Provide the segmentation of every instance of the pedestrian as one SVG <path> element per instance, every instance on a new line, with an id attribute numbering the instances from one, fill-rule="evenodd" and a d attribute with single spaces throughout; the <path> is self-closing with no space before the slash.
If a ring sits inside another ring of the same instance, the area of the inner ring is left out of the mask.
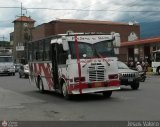
<path id="1" fill-rule="evenodd" d="M 141 65 L 144 71 L 145 65 L 145 63 L 143 59 Z"/>
<path id="2" fill-rule="evenodd" d="M 132 68 L 134 68 L 134 62 L 132 61 L 129 62 L 129 67 Z"/>
<path id="3" fill-rule="evenodd" d="M 141 65 L 140 62 L 137 62 L 136 69 L 140 72 L 144 71 L 143 70 Z"/>
<path id="4" fill-rule="evenodd" d="M 148 67 L 149 65 L 147 60 L 146 59 L 144 66 L 144 71 L 147 72 L 148 71 Z"/>

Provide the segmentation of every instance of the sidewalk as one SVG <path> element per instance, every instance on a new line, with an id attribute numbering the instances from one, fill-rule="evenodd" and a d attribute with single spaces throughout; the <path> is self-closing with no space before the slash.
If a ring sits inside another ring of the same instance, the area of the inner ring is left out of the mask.
<path id="1" fill-rule="evenodd" d="M 147 71 L 148 70 L 146 73 L 146 75 L 154 75 L 153 70 L 152 72 L 152 67 L 148 67 Z"/>
<path id="2" fill-rule="evenodd" d="M 154 75 L 154 73 L 152 72 L 148 72 L 150 71 L 146 72 L 146 75 Z"/>

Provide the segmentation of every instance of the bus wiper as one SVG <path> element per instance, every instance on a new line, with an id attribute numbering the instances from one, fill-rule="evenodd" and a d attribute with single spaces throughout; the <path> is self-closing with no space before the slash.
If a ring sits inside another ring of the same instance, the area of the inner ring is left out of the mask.
<path id="1" fill-rule="evenodd" d="M 92 58 L 90 58 L 82 67 L 84 68 L 86 65 L 92 61 Z"/>
<path id="2" fill-rule="evenodd" d="M 98 56 L 104 60 L 107 64 L 109 67 L 110 65 L 110 63 L 102 56 L 100 56 L 102 55 L 98 53 Z"/>
<path id="3" fill-rule="evenodd" d="M 106 62 L 109 67 L 110 65 L 110 64 L 101 54 L 96 51 L 96 52 L 99 57 L 100 58 L 101 58 Z"/>

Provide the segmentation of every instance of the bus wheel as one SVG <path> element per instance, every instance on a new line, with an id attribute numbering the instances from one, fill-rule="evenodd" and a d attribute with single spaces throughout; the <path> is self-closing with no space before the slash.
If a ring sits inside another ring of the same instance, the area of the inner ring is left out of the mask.
<path id="1" fill-rule="evenodd" d="M 65 81 L 62 85 L 62 93 L 65 99 L 70 99 L 70 95 L 68 93 L 66 84 Z"/>
<path id="2" fill-rule="evenodd" d="M 137 90 L 139 87 L 139 82 L 135 82 L 137 83 L 131 85 L 131 87 L 133 90 Z"/>
<path id="3" fill-rule="evenodd" d="M 157 70 L 157 71 L 160 76 L 160 66 Z"/>
<path id="4" fill-rule="evenodd" d="M 104 93 L 103 91 L 103 96 L 106 98 L 110 98 L 112 94 L 112 91 L 105 91 Z"/>
<path id="5" fill-rule="evenodd" d="M 44 92 L 44 88 L 42 79 L 40 78 L 38 78 L 38 87 L 40 91 L 40 92 Z"/>

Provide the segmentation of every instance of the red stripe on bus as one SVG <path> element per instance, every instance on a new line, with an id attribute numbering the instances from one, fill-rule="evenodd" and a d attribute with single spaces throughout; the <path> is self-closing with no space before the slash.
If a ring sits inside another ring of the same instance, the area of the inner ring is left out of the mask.
<path id="1" fill-rule="evenodd" d="M 79 55 L 78 44 L 77 35 L 75 35 L 75 47 L 76 55 L 77 59 L 78 69 L 79 78 L 81 78 L 81 68 Z M 82 81 L 79 82 L 80 88 L 79 89 L 80 93 L 82 93 L 81 82 Z"/>
<path id="2" fill-rule="evenodd" d="M 49 72 L 50 68 L 51 67 L 47 66 L 45 68 L 45 64 L 41 63 L 40 62 L 39 67 L 40 72 L 42 75 L 42 69 L 44 73 L 44 75 L 45 77 L 49 88 L 51 91 L 51 87 L 53 86 L 52 76 L 51 78 L 51 73 Z"/>

